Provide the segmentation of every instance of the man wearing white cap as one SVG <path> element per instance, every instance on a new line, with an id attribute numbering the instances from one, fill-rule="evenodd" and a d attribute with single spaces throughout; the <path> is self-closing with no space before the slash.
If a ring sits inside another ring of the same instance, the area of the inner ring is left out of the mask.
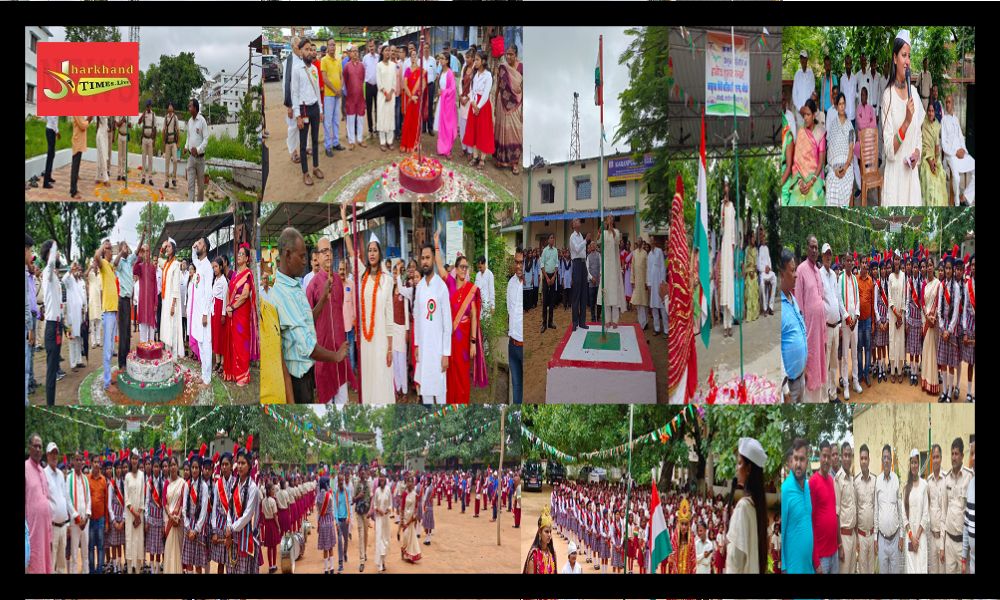
<path id="1" fill-rule="evenodd" d="M 415 290 L 414 311 L 414 353 L 415 359 L 414 380 L 418 385 L 424 404 L 446 403 L 447 390 L 447 373 L 449 358 L 451 354 L 452 320 L 448 288 L 444 282 L 435 272 L 435 246 L 426 243 L 421 249 L 419 257 L 421 278 Z"/>
<path id="2" fill-rule="evenodd" d="M 560 572 L 562 574 L 582 574 L 582 565 L 577 560 L 577 554 L 578 550 L 576 544 L 571 540 L 568 545 L 568 557 L 567 561 L 562 568 Z"/>
<path id="3" fill-rule="evenodd" d="M 162 287 L 159 291 L 161 295 L 160 339 L 176 358 L 182 358 L 184 354 L 181 296 L 182 292 L 186 294 L 186 289 L 182 288 L 180 263 L 176 258 L 176 241 L 169 237 L 161 246 L 159 259 L 157 263 L 162 272 Z"/>
<path id="4" fill-rule="evenodd" d="M 831 402 L 837 401 L 840 364 L 837 351 L 842 320 L 847 314 L 844 307 L 837 276 L 832 269 L 832 249 L 829 243 L 824 243 L 821 250 L 822 261 L 823 267 L 819 270 L 823 286 L 823 297 L 826 320 L 826 337 L 825 354 L 827 361 L 826 367 L 828 371 L 827 384 L 827 395 Z"/>
<path id="5" fill-rule="evenodd" d="M 796 71 L 793 82 L 792 95 L 792 99 L 795 109 L 796 125 L 800 128 L 803 124 L 803 120 L 800 111 L 815 90 L 816 86 L 816 80 L 812 70 L 808 66 L 808 53 L 804 48 L 799 55 L 801 69 Z"/>
<path id="6" fill-rule="evenodd" d="M 760 442 L 752 437 L 740 438 L 738 444 L 737 483 L 743 488 L 744 494 L 734 507 L 727 530 L 726 573 L 745 574 L 765 574 L 767 557 L 760 555 L 760 532 L 766 531 L 767 521 L 766 503 L 763 482 L 763 470 L 766 464 L 767 456 Z"/>
<path id="7" fill-rule="evenodd" d="M 48 499 L 52 517 L 51 522 L 52 532 L 51 555 L 52 561 L 51 572 L 58 573 L 67 573 L 66 558 L 67 528 L 69 526 L 72 510 L 66 490 L 66 477 L 57 467 L 59 460 L 59 448 L 55 442 L 49 442 L 46 448 L 47 465 L 44 470 L 48 483 Z"/>

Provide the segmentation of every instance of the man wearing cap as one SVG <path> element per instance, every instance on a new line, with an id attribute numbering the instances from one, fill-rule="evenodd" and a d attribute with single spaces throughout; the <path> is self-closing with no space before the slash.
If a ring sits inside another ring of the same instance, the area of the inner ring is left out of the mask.
<path id="1" fill-rule="evenodd" d="M 874 521 L 877 532 L 877 555 L 880 574 L 902 574 L 902 554 L 904 542 L 902 526 L 905 521 L 898 477 L 892 469 L 892 450 L 890 445 L 886 444 L 881 451 L 882 472 L 875 480 Z"/>
<path id="2" fill-rule="evenodd" d="M 810 488 L 806 477 L 809 449 L 805 439 L 798 438 L 793 441 L 791 458 L 792 472 L 781 485 L 781 519 L 782 529 L 781 562 L 784 573 L 795 574 L 814 574 L 812 510 Z"/>
<path id="3" fill-rule="evenodd" d="M 858 279 L 853 270 L 855 255 L 848 253 L 844 257 L 844 269 L 839 278 L 838 294 L 845 313 L 841 329 L 841 339 L 843 356 L 841 362 L 841 373 L 843 380 L 844 397 L 845 401 L 850 399 L 851 380 L 853 379 L 853 390 L 859 394 L 863 391 L 858 380 L 859 374 L 857 367 L 858 322 L 860 315 L 860 296 Z"/>
<path id="4" fill-rule="evenodd" d="M 942 508 L 944 512 L 944 532 L 943 549 L 941 553 L 945 573 L 954 574 L 962 573 L 965 566 L 963 556 L 963 538 L 969 486 L 974 473 L 963 466 L 964 454 L 964 443 L 961 437 L 956 437 L 951 444 L 951 469 L 946 476 L 945 491 L 942 500 Z"/>
<path id="5" fill-rule="evenodd" d="M 795 108 L 796 126 L 803 127 L 803 119 L 800 111 L 815 90 L 816 84 L 816 80 L 812 70 L 808 65 L 808 52 L 804 49 L 800 51 L 799 58 L 801 69 L 796 71 L 793 82 L 792 95 L 792 100 Z"/>
<path id="6" fill-rule="evenodd" d="M 562 568 L 560 572 L 562 574 L 583 574 L 582 565 L 578 562 L 577 557 L 578 550 L 576 545 L 573 541 L 569 541 L 568 548 L 567 561 Z"/>
<path id="7" fill-rule="evenodd" d="M 47 466 L 43 469 L 48 485 L 48 501 L 52 516 L 51 521 L 51 553 L 52 563 L 49 570 L 55 573 L 67 573 L 66 555 L 68 528 L 70 524 L 72 509 L 67 492 L 66 483 L 66 478 L 57 467 L 59 460 L 59 450 L 56 442 L 49 442 L 46 448 Z M 100 554 L 103 559 L 103 548 Z"/>
<path id="8" fill-rule="evenodd" d="M 139 122 L 141 129 L 141 158 L 142 176 L 141 183 L 145 185 L 148 176 L 150 186 L 155 186 L 153 178 L 155 172 L 153 161 L 155 154 L 156 122 L 156 117 L 151 108 L 152 100 L 147 100 L 144 112 L 140 115 Z"/>
<path id="9" fill-rule="evenodd" d="M 892 260 L 892 271 L 888 279 L 889 321 L 889 360 L 891 373 L 890 381 L 901 384 L 903 375 L 902 371 L 905 354 L 905 340 L 906 282 L 905 276 L 900 270 L 900 255 L 898 249 L 894 254 Z"/>
<path id="10" fill-rule="evenodd" d="M 941 122 L 941 147 L 951 174 L 951 185 L 955 205 L 975 205 L 975 160 L 968 152 L 964 135 L 957 117 L 954 112 L 954 98 L 950 94 L 945 100 L 945 114 Z M 960 186 L 963 174 L 967 174 L 967 182 L 964 188 Z"/>
<path id="11" fill-rule="evenodd" d="M 823 267 L 819 270 L 823 289 L 823 302 L 826 326 L 825 355 L 826 361 L 823 366 L 827 371 L 827 396 L 830 402 L 837 402 L 840 366 L 837 356 L 842 321 L 847 315 L 841 294 L 837 276 L 832 267 L 833 260 L 831 246 L 825 242 L 822 247 L 822 261 Z"/>

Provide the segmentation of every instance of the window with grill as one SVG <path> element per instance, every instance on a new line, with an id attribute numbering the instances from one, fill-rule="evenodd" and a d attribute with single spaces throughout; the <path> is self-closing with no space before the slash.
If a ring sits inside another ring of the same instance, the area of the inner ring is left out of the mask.
<path id="1" fill-rule="evenodd" d="M 547 204 L 554 203 L 554 185 L 550 182 L 543 182 L 539 184 L 541 195 L 541 204 Z"/>
<path id="2" fill-rule="evenodd" d="M 576 200 L 587 200 L 591 199 L 591 181 L 589 177 L 588 178 L 575 179 L 576 196 Z"/>
<path id="3" fill-rule="evenodd" d="M 620 182 L 610 182 L 610 197 L 615 198 L 625 197 L 627 192 L 627 182 L 622 181 Z"/>

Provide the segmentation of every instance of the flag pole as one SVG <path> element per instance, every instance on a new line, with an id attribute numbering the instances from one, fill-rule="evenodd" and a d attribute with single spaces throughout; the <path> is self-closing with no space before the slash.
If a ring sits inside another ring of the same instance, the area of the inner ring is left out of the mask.
<path id="1" fill-rule="evenodd" d="M 735 80 L 736 58 L 735 38 L 734 27 L 731 27 L 731 54 L 733 58 L 732 66 L 733 84 L 733 126 L 734 130 L 732 143 L 734 152 L 735 172 L 736 194 L 736 204 L 737 210 L 735 227 L 739 232 L 739 225 L 742 214 L 742 209 L 740 193 L 738 147 L 736 99 L 736 84 Z M 740 378 L 742 383 L 744 376 L 743 332 L 742 328 L 743 322 L 742 316 L 739 321 L 740 355 Z M 737 255 L 734 247 L 734 270 L 736 267 L 735 260 Z M 733 240 L 737 243 L 733 245 L 738 247 L 740 240 Z"/>
<path id="2" fill-rule="evenodd" d="M 626 502 L 623 511 L 625 520 L 625 524 L 621 548 L 623 553 L 625 552 L 627 540 L 629 539 L 630 509 L 630 501 L 632 485 L 631 463 L 632 453 L 633 420 L 634 416 L 634 404 L 629 404 L 629 449 L 627 475 L 628 479 L 627 481 Z M 627 562 L 623 560 L 624 571 L 628 574 Z"/>
<path id="3" fill-rule="evenodd" d="M 604 225 L 603 194 L 603 142 L 604 134 L 603 111 L 603 35 L 599 35 L 599 42 L 597 92 L 597 100 L 600 112 L 600 147 L 598 181 L 598 199 L 600 218 L 599 231 L 601 235 L 601 279 L 602 301 L 602 330 L 601 339 L 606 341 L 607 335 L 606 326 L 608 309 L 604 259 L 605 253 L 605 237 L 603 229 Z"/>

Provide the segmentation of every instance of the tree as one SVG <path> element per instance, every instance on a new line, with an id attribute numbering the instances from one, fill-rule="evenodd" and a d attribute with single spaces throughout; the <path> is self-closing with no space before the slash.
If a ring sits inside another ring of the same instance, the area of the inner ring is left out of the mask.
<path id="1" fill-rule="evenodd" d="M 89 258 L 103 239 L 112 231 L 122 211 L 122 203 L 87 203 L 67 202 L 65 203 L 25 203 L 25 229 L 35 240 L 38 247 L 45 239 L 55 239 L 67 258 L 71 258 L 74 227 L 79 237 L 77 257 Z"/>
<path id="2" fill-rule="evenodd" d="M 825 404 L 808 406 L 803 404 L 790 404 L 780 406 L 785 429 L 782 447 L 785 451 L 791 448 L 792 442 L 795 438 L 803 438 L 814 447 L 818 447 L 820 441 L 824 439 L 837 441 L 842 440 L 852 427 L 855 404 Z M 769 453 L 767 464 L 771 465 L 771 457 Z M 784 457 L 782 452 L 780 459 Z"/>
<path id="3" fill-rule="evenodd" d="M 158 249 L 152 247 L 160 237 L 163 231 L 166 222 L 170 220 L 171 216 L 170 210 L 166 204 L 149 202 L 141 211 L 139 220 L 136 226 L 136 234 L 140 239 L 144 237 L 155 254 Z"/>
<path id="4" fill-rule="evenodd" d="M 115 26 L 66 26 L 65 31 L 66 42 L 121 42 L 121 31 Z"/>
<path id="5" fill-rule="evenodd" d="M 219 124 L 228 122 L 228 108 L 223 104 L 209 103 L 205 108 L 205 113 L 206 119 L 210 125 Z"/>
<path id="6" fill-rule="evenodd" d="M 283 35 L 280 27 L 270 26 L 266 26 L 262 28 L 262 31 L 265 39 L 270 41 L 277 42 L 283 42 Z"/>
<path id="7" fill-rule="evenodd" d="M 206 82 L 207 69 L 195 62 L 194 52 L 182 52 L 175 56 L 161 55 L 158 63 L 150 64 L 146 71 L 140 74 L 140 88 L 144 96 L 152 100 L 154 108 L 162 111 L 166 110 L 168 102 L 172 101 L 177 109 L 186 109 L 188 99 L 192 98 L 192 90 L 202 87 Z"/>
<path id="8" fill-rule="evenodd" d="M 251 87 L 250 92 L 244 95 L 238 115 L 239 126 L 238 131 L 238 138 L 247 148 L 259 152 L 261 144 L 261 129 L 263 117 L 261 100 L 263 96 L 262 83 L 256 86 Z"/>

